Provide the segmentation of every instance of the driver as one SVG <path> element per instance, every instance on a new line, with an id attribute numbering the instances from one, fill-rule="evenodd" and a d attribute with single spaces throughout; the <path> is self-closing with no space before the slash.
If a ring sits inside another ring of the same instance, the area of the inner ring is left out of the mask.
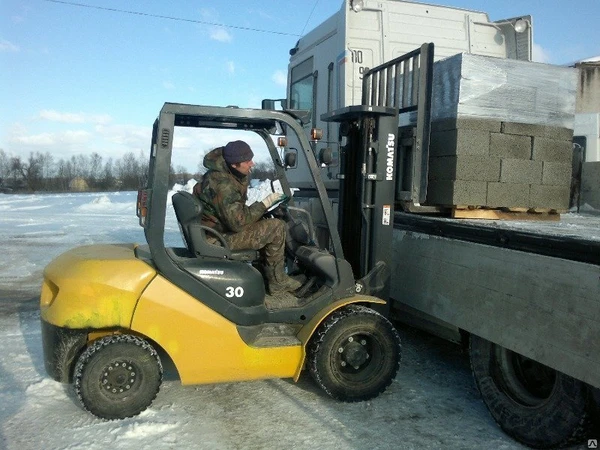
<path id="1" fill-rule="evenodd" d="M 254 165 L 252 150 L 246 142 L 238 140 L 230 142 L 224 147 L 216 148 L 205 155 L 203 163 L 208 170 L 204 175 L 202 181 L 194 187 L 194 193 L 203 204 L 202 224 L 210 227 L 223 234 L 228 246 L 233 250 L 251 249 L 260 251 L 264 264 L 264 271 L 270 294 L 296 291 L 302 284 L 288 276 L 284 268 L 284 257 L 286 233 L 285 224 L 282 220 L 274 218 L 261 219 L 265 211 L 282 199 L 283 195 L 278 193 L 271 193 L 261 201 L 246 206 L 249 175 Z"/>

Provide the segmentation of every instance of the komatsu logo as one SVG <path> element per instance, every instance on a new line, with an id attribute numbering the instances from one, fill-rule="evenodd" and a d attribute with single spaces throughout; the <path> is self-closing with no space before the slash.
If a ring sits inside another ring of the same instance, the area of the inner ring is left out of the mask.
<path id="1" fill-rule="evenodd" d="M 205 269 L 200 269 L 199 274 L 202 275 L 223 275 L 224 273 L 224 271 L 223 270 L 213 269 L 209 270 Z"/>
<path id="2" fill-rule="evenodd" d="M 386 172 L 385 181 L 393 181 L 394 171 L 395 142 L 395 135 L 390 133 L 388 135 L 386 147 L 387 151 L 387 157 Z"/>

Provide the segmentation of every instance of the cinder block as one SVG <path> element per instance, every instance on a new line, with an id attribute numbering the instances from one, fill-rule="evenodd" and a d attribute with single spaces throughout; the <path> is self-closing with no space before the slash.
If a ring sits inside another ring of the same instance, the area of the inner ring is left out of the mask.
<path id="1" fill-rule="evenodd" d="M 444 131 L 432 132 L 430 142 L 430 156 L 437 156 L 472 155 L 489 155 L 489 149 L 490 139 L 488 131 L 484 131 L 461 129 L 456 129 Z"/>
<path id="2" fill-rule="evenodd" d="M 500 158 L 487 156 L 473 155 L 462 155 L 460 156 L 453 156 L 435 157 L 430 159 L 429 176 L 429 180 L 454 180 L 477 181 L 499 181 L 500 177 Z"/>
<path id="3" fill-rule="evenodd" d="M 483 118 L 465 117 L 456 117 L 432 122 L 431 127 L 431 132 L 444 131 L 458 129 L 463 129 L 493 132 L 501 132 L 502 121 Z"/>
<path id="4" fill-rule="evenodd" d="M 509 122 L 502 122 L 502 128 L 501 126 L 502 133 L 516 135 L 522 135 L 544 137 L 550 139 L 561 140 L 565 141 L 572 140 L 573 136 L 573 130 L 568 128 L 554 126 Z"/>
<path id="5" fill-rule="evenodd" d="M 572 163 L 564 163 L 543 161 L 542 182 L 543 185 L 570 186 L 572 175 Z"/>
<path id="6" fill-rule="evenodd" d="M 530 208 L 530 188 L 529 184 L 497 183 L 488 183 L 487 197 L 487 201 L 486 205 L 490 207 L 521 207 Z"/>
<path id="7" fill-rule="evenodd" d="M 427 204 L 434 205 L 485 205 L 487 194 L 487 183 L 482 181 L 468 181 L 460 180 L 456 181 L 448 180 L 431 181 L 428 186 L 427 199 Z"/>
<path id="8" fill-rule="evenodd" d="M 531 161 L 516 159 L 503 159 L 501 163 L 501 171 L 500 182 L 504 183 L 525 184 L 540 184 L 542 180 L 542 161 Z"/>
<path id="9" fill-rule="evenodd" d="M 539 137 L 533 137 L 533 148 L 532 159 L 536 161 L 555 162 L 570 163 L 572 159 L 572 142 L 568 141 L 550 139 Z"/>
<path id="10" fill-rule="evenodd" d="M 527 160 L 531 159 L 532 149 L 532 138 L 529 136 L 524 136 L 496 133 L 491 133 L 490 138 L 490 155 L 498 156 L 502 158 L 507 158 Z"/>
<path id="11" fill-rule="evenodd" d="M 538 208 L 543 208 L 564 210 L 568 209 L 569 205 L 570 187 L 566 186 L 556 186 L 532 184 L 530 188 L 530 201 L 531 207 Z"/>

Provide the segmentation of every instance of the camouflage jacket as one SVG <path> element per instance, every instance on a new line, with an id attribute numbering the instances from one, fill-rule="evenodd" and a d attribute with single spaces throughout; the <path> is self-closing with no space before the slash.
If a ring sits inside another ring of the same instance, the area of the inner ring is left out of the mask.
<path id="1" fill-rule="evenodd" d="M 222 156 L 223 147 L 212 150 L 204 158 L 203 164 L 209 170 L 204 175 L 199 187 L 193 190 L 203 205 L 203 214 L 202 223 L 215 229 L 220 232 L 241 232 L 245 226 L 257 222 L 267 210 L 262 202 L 256 202 L 246 207 L 248 185 L 249 183 L 248 177 L 233 173 Z"/>

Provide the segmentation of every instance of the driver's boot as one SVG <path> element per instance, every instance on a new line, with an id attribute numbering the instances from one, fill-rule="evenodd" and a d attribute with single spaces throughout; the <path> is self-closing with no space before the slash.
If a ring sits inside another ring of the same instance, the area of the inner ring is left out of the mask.
<path id="1" fill-rule="evenodd" d="M 302 286 L 302 283 L 290 277 L 285 273 L 284 264 L 283 262 L 279 262 L 274 265 L 269 265 L 265 266 L 265 275 L 267 279 L 269 292 L 273 295 L 284 292 L 293 292 Z"/>

